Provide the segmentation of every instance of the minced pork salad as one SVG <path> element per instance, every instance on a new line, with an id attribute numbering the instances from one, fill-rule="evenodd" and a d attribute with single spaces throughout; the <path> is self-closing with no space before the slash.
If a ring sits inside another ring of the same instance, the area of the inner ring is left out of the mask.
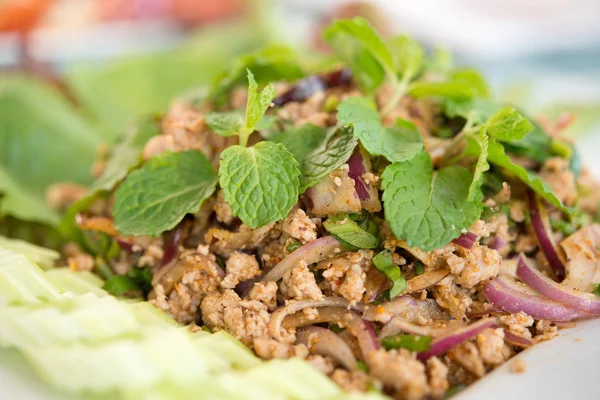
<path id="1" fill-rule="evenodd" d="M 364 19 L 337 20 L 324 33 L 336 58 L 317 71 L 305 72 L 283 48 L 272 47 L 241 57 L 202 98 L 196 95 L 176 100 L 165 115 L 143 121 L 103 162 L 103 171 L 86 196 L 72 206 L 64 223 L 78 239 L 63 252 L 71 270 L 92 270 L 107 280 L 104 289 L 118 296 L 142 296 L 177 322 L 213 332 L 226 331 L 263 359 L 298 357 L 306 360 L 346 391 L 378 391 L 398 399 L 441 399 L 482 377 L 524 349 L 557 336 L 557 330 L 600 315 L 599 268 L 600 226 L 595 223 L 600 187 L 579 164 L 576 149 L 560 132 L 569 122 L 568 115 L 555 123 L 531 119 L 514 107 L 493 102 L 484 79 L 474 69 L 453 69 L 441 51 L 429 57 L 415 41 L 403 36 L 382 40 Z"/>

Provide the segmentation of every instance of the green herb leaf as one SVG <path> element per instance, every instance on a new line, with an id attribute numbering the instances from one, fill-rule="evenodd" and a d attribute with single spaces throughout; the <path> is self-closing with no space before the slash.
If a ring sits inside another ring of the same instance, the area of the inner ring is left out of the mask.
<path id="1" fill-rule="evenodd" d="M 596 285 L 592 285 L 594 286 L 594 290 L 591 292 L 595 295 L 599 297 L 600 297 L 600 284 Z"/>
<path id="2" fill-rule="evenodd" d="M 455 82 L 462 82 L 472 87 L 475 92 L 477 96 L 483 97 L 487 97 L 489 93 L 489 89 L 487 83 L 485 79 L 478 70 L 469 68 L 464 68 L 462 69 L 458 69 L 452 72 L 450 79 Z"/>
<path id="3" fill-rule="evenodd" d="M 541 163 L 551 156 L 551 140 L 550 136 L 546 134 L 539 124 L 532 122 L 534 129 L 519 140 L 514 140 L 508 143 L 503 144 L 506 151 L 508 153 L 514 154 L 531 159 L 536 162 Z"/>
<path id="4" fill-rule="evenodd" d="M 111 294 L 115 296 L 125 296 L 138 297 L 142 295 L 142 290 L 131 277 L 124 275 L 111 276 L 113 277 L 108 278 L 102 288 Z"/>
<path id="5" fill-rule="evenodd" d="M 233 63 L 233 67 L 227 72 L 219 76 L 213 85 L 208 97 L 221 101 L 224 96 L 234 87 L 242 85 L 246 81 L 247 69 L 252 70 L 259 85 L 270 82 L 283 80 L 288 81 L 296 80 L 305 75 L 300 67 L 297 53 L 289 47 L 280 45 L 270 45 L 249 54 L 244 55 L 240 57 Z"/>
<path id="6" fill-rule="evenodd" d="M 242 130 L 244 122 L 242 113 L 239 111 L 230 111 L 228 112 L 210 112 L 205 115 L 205 121 L 209 128 L 215 133 L 222 136 L 231 136 L 238 135 Z"/>
<path id="7" fill-rule="evenodd" d="M 565 206 L 551 191 L 535 172 L 527 170 L 522 166 L 516 163 L 513 163 L 509 156 L 506 155 L 504 148 L 501 144 L 493 140 L 490 139 L 488 161 L 497 166 L 514 175 L 539 195 L 543 198 L 562 210 L 565 213 L 570 214 L 574 211 L 570 208 Z"/>
<path id="8" fill-rule="evenodd" d="M 415 270 L 415 275 L 418 275 L 416 276 L 423 274 L 425 271 L 424 265 L 422 262 L 418 261 L 417 261 L 414 268 Z"/>
<path id="9" fill-rule="evenodd" d="M 392 299 L 396 297 L 407 289 L 407 283 L 399 267 L 393 264 L 392 254 L 387 249 L 377 254 L 372 260 L 372 261 L 376 268 L 390 280 L 394 284 L 390 290 L 390 298 Z"/>
<path id="10" fill-rule="evenodd" d="M 490 167 L 487 161 L 489 142 L 489 138 L 485 127 L 481 126 L 479 130 L 478 141 L 480 150 L 478 160 L 474 172 L 473 180 L 469 188 L 467 200 L 470 201 L 474 201 L 478 193 L 481 193 L 481 186 L 484 172 L 489 170 Z"/>
<path id="11" fill-rule="evenodd" d="M 346 163 L 351 156 L 358 142 L 357 138 L 352 134 L 353 128 L 348 127 L 339 129 L 331 129 L 326 138 L 318 147 L 305 157 L 300 167 L 302 174 L 300 185 L 300 193 L 304 193 L 307 188 L 314 186 L 319 183 L 320 180 Z"/>
<path id="12" fill-rule="evenodd" d="M 382 176 L 383 198 L 385 205 L 385 216 L 397 238 L 406 240 L 409 246 L 415 246 L 427 251 L 441 247 L 460 235 L 462 229 L 468 229 L 479 217 L 482 211 L 481 192 L 477 192 L 476 201 L 472 202 L 467 200 L 469 187 L 474 177 L 469 171 L 459 166 L 450 166 L 434 172 L 431 160 L 427 152 L 423 151 L 409 161 L 395 163 L 387 167 Z"/>
<path id="13" fill-rule="evenodd" d="M 150 138 L 161 133 L 154 118 L 144 118 L 130 130 L 122 143 L 116 146 L 102 174 L 94 181 L 90 187 L 88 196 L 96 193 L 100 191 L 110 191 L 121 181 L 125 178 L 128 172 L 133 168 L 140 164 L 142 151 L 145 145 Z"/>
<path id="14" fill-rule="evenodd" d="M 356 362 L 356 369 L 360 371 L 366 372 L 369 370 L 364 362 L 359 360 L 359 361 Z"/>
<path id="15" fill-rule="evenodd" d="M 365 92 L 372 93 L 382 82 L 386 74 L 391 80 L 396 80 L 396 75 L 393 57 L 383 41 L 369 23 L 363 18 L 357 17 L 351 20 L 343 20 L 335 21 L 324 33 L 324 38 L 338 55 L 350 68 Z"/>
<path id="16" fill-rule="evenodd" d="M 346 216 L 339 218 L 330 218 L 323 222 L 323 227 L 336 238 L 341 239 L 342 244 L 347 243 L 355 249 L 371 249 L 376 247 L 379 243 L 379 239 L 359 226 L 357 223 Z"/>
<path id="17" fill-rule="evenodd" d="M 290 151 L 301 166 L 311 153 L 316 150 L 325 139 L 327 135 L 326 129 L 307 123 L 276 135 L 271 141 L 275 143 L 281 143 Z"/>
<path id="18" fill-rule="evenodd" d="M 398 335 L 386 337 L 382 339 L 381 343 L 384 348 L 388 350 L 393 349 L 404 348 L 412 351 L 419 352 L 427 351 L 430 347 L 432 340 L 432 336 L 426 336 L 412 335 L 400 334 Z"/>
<path id="19" fill-rule="evenodd" d="M 245 118 L 244 125 L 240 134 L 240 144 L 245 146 L 248 136 L 252 133 L 262 117 L 271 104 L 276 95 L 274 86 L 272 84 L 268 84 L 259 94 L 258 90 L 258 86 L 251 71 L 247 69 L 249 86 L 248 89 L 248 95 Z"/>
<path id="20" fill-rule="evenodd" d="M 444 104 L 446 115 L 453 117 L 459 116 L 468 119 L 477 124 L 483 124 L 497 112 L 502 109 L 499 105 L 484 98 L 477 97 L 470 99 L 447 99 Z"/>
<path id="21" fill-rule="evenodd" d="M 528 133 L 534 130 L 534 127 L 529 120 L 522 115 L 514 108 L 506 107 L 494 114 L 485 124 L 488 132 L 490 136 L 500 141 L 507 141 L 520 140 Z"/>
<path id="22" fill-rule="evenodd" d="M 194 150 L 177 153 L 168 153 L 151 159 L 138 170 L 131 172 L 115 193 L 115 202 L 113 208 L 113 215 L 115 222 L 115 226 L 121 234 L 138 236 L 145 235 L 156 235 L 177 225 L 187 213 L 193 213 L 198 211 L 203 201 L 213 193 L 217 182 L 217 177 L 212 166 L 204 155 Z"/>
<path id="23" fill-rule="evenodd" d="M 288 253 L 292 253 L 293 252 L 302 246 L 301 242 L 294 240 L 286 246 L 286 250 Z"/>
<path id="24" fill-rule="evenodd" d="M 444 399 L 449 399 L 453 397 L 459 393 L 466 388 L 466 385 L 464 384 L 459 384 L 450 388 L 446 393 Z"/>
<path id="25" fill-rule="evenodd" d="M 229 203 L 235 215 L 251 228 L 256 228 L 271 222 L 285 218 L 298 199 L 298 191 L 300 172 L 297 162 L 289 151 L 283 145 L 270 142 L 260 142 L 252 147 L 233 146 L 226 149 L 221 155 L 221 161 L 219 173 L 220 184 L 224 192 L 225 201 Z"/>
<path id="26" fill-rule="evenodd" d="M 405 161 L 410 159 L 420 152 L 423 147 L 423 142 L 419 131 L 412 123 L 399 119 L 394 127 L 386 128 L 382 125 L 374 103 L 366 98 L 356 97 L 349 97 L 341 103 L 338 109 L 338 120 L 343 123 L 354 127 L 354 135 L 358 137 L 365 148 L 371 155 L 381 155 L 391 162 Z"/>
<path id="27" fill-rule="evenodd" d="M 418 75 L 423 65 L 424 57 L 424 50 L 421 45 L 406 35 L 402 35 L 393 38 L 389 41 L 388 45 L 393 55 L 395 68 L 398 72 L 402 74 L 402 80 L 408 82 Z"/>

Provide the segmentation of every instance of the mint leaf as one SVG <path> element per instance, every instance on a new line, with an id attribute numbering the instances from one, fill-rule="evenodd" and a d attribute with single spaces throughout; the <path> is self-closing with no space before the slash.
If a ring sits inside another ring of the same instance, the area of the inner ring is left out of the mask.
<path id="1" fill-rule="evenodd" d="M 514 108 L 506 107 L 495 113 L 486 123 L 487 130 L 490 136 L 501 141 L 505 141 L 520 140 L 528 133 L 534 130 L 534 127 L 529 120 L 522 115 Z"/>
<path id="2" fill-rule="evenodd" d="M 111 294 L 115 296 L 138 297 L 142 297 L 142 291 L 135 281 L 131 277 L 124 275 L 119 275 L 108 278 L 102 288 Z"/>
<path id="3" fill-rule="evenodd" d="M 314 150 L 304 158 L 300 167 L 302 174 L 300 185 L 300 193 L 304 193 L 307 188 L 314 186 L 323 178 L 340 167 L 348 161 L 352 154 L 358 142 L 357 138 L 352 134 L 353 128 L 348 127 L 340 129 L 331 129 L 323 142 Z"/>
<path id="4" fill-rule="evenodd" d="M 151 137 L 160 134 L 160 130 L 153 118 L 144 118 L 129 131 L 122 143 L 116 146 L 101 175 L 90 185 L 88 197 L 100 191 L 110 191 L 122 180 L 126 177 L 127 173 L 141 162 L 141 156 L 144 146 Z"/>
<path id="5" fill-rule="evenodd" d="M 423 65 L 424 57 L 424 50 L 421 45 L 406 35 L 403 35 L 392 38 L 388 43 L 389 46 L 393 55 L 395 68 L 398 72 L 402 74 L 402 80 L 408 82 L 418 75 Z"/>
<path id="6" fill-rule="evenodd" d="M 445 112 L 450 118 L 458 116 L 468 119 L 472 119 L 473 123 L 483 124 L 497 112 L 502 109 L 499 105 L 484 98 L 477 97 L 470 99 L 448 99 L 444 102 Z"/>
<path id="7" fill-rule="evenodd" d="M 366 19 L 360 17 L 356 17 L 352 19 L 340 20 L 336 21 L 325 31 L 324 36 L 327 41 L 333 40 L 335 36 L 341 35 L 346 36 L 351 38 L 369 51 L 372 56 L 376 59 L 388 76 L 395 76 L 395 69 L 394 60 L 386 45 L 378 34 Z"/>
<path id="8" fill-rule="evenodd" d="M 244 138 L 241 134 L 240 139 L 241 144 L 244 145 L 247 138 L 253 131 L 271 104 L 276 95 L 274 86 L 269 83 L 259 94 L 258 90 L 258 86 L 251 71 L 247 70 L 249 83 L 247 104 L 244 125 L 242 131 L 246 138 Z"/>
<path id="9" fill-rule="evenodd" d="M 487 161 L 489 146 L 489 139 L 488 135 L 484 126 L 480 126 L 478 137 L 478 142 L 480 149 L 478 160 L 475 169 L 473 179 L 469 188 L 467 200 L 470 201 L 474 201 L 478 193 L 480 193 L 483 176 L 484 172 L 489 170 L 489 165 Z"/>
<path id="10" fill-rule="evenodd" d="M 372 261 L 376 268 L 390 280 L 394 284 L 390 290 L 389 295 L 392 300 L 407 289 L 407 283 L 399 267 L 393 264 L 392 254 L 387 249 L 377 254 L 372 260 Z"/>
<path id="11" fill-rule="evenodd" d="M 300 66 L 297 53 L 289 47 L 275 44 L 264 47 L 258 50 L 240 57 L 232 64 L 232 68 L 218 77 L 210 90 L 209 97 L 215 99 L 219 102 L 223 102 L 223 98 L 232 88 L 245 84 L 248 69 L 252 70 L 258 85 L 274 81 L 292 81 L 300 78 L 304 76 L 304 72 Z"/>
<path id="12" fill-rule="evenodd" d="M 470 85 L 464 82 L 453 82 L 455 81 L 441 82 L 414 81 L 408 86 L 408 94 L 417 98 L 431 96 L 437 96 L 451 98 L 470 98 L 477 95 L 477 90 Z"/>
<path id="13" fill-rule="evenodd" d="M 300 173 L 297 162 L 292 155 L 283 145 L 269 142 L 260 142 L 252 147 L 232 146 L 222 152 L 219 173 L 219 180 L 224 193 L 225 201 L 229 203 L 235 215 L 251 228 L 256 228 L 286 217 L 294 204 L 298 201 L 298 189 Z"/>
<path id="14" fill-rule="evenodd" d="M 343 218 L 330 218 L 323 222 L 323 227 L 330 233 L 337 238 L 341 239 L 342 244 L 346 243 L 350 245 L 352 250 L 365 249 L 371 249 L 377 247 L 379 240 L 376 236 L 368 232 L 362 228 L 354 221 L 346 216 Z"/>
<path id="15" fill-rule="evenodd" d="M 507 153 L 515 154 L 524 157 L 531 159 L 539 163 L 541 163 L 551 156 L 551 149 L 552 141 L 549 135 L 546 134 L 539 124 L 532 122 L 534 129 L 519 140 L 513 140 L 508 143 L 503 143 Z"/>
<path id="16" fill-rule="evenodd" d="M 309 123 L 296 127 L 294 127 L 287 131 L 276 135 L 271 141 L 275 143 L 281 143 L 291 152 L 301 167 L 310 154 L 319 147 L 319 146 L 325 139 L 327 135 L 326 129 Z"/>
<path id="17" fill-rule="evenodd" d="M 433 340 L 431 336 L 412 335 L 406 334 L 400 334 L 393 336 L 389 336 L 382 339 L 381 343 L 384 348 L 388 350 L 392 349 L 405 348 L 411 351 L 419 352 L 423 352 L 429 350 L 432 340 Z"/>
<path id="18" fill-rule="evenodd" d="M 412 123 L 399 119 L 395 126 L 386 128 L 382 125 L 374 103 L 366 98 L 356 97 L 349 97 L 338 106 L 338 120 L 343 123 L 354 127 L 354 133 L 360 140 L 362 144 L 371 155 L 382 155 L 391 162 L 403 161 L 408 160 L 415 156 L 423 147 L 422 139 L 418 130 Z"/>
<path id="19" fill-rule="evenodd" d="M 132 172 L 129 175 L 116 191 L 113 212 L 115 226 L 121 234 L 138 236 L 147 235 L 156 235 L 172 228 L 178 224 L 187 213 L 193 213 L 198 211 L 203 201 L 211 195 L 215 188 L 217 181 L 217 177 L 212 166 L 204 155 L 194 150 L 177 153 L 167 153 L 151 159 L 139 169 Z"/>
<path id="20" fill-rule="evenodd" d="M 387 167 L 382 175 L 383 200 L 385 204 L 385 216 L 397 238 L 406 240 L 409 246 L 415 246 L 427 251 L 441 247 L 460 235 L 462 229 L 468 229 L 478 219 L 482 212 L 481 193 L 477 193 L 478 200 L 470 203 L 467 199 L 470 184 L 473 179 L 472 174 L 461 166 L 450 166 L 434 172 L 432 162 L 427 152 L 423 151 L 409 161 L 397 162 Z"/>
<path id="21" fill-rule="evenodd" d="M 574 211 L 570 208 L 565 206 L 552 192 L 535 172 L 527 170 L 522 166 L 516 163 L 513 163 L 509 156 L 506 155 L 504 148 L 501 144 L 493 140 L 490 139 L 488 161 L 514 175 L 540 196 L 566 213 L 570 214 Z"/>
<path id="22" fill-rule="evenodd" d="M 241 132 L 244 123 L 243 114 L 239 111 L 230 111 L 228 112 L 210 112 L 205 115 L 205 121 L 209 128 L 216 134 L 223 136 L 232 136 L 237 135 Z"/>
<path id="23" fill-rule="evenodd" d="M 458 69 L 452 72 L 450 80 L 456 82 L 462 82 L 467 84 L 472 87 L 477 96 L 483 97 L 487 97 L 489 94 L 489 89 L 486 81 L 484 77 L 477 70 L 469 68 L 464 68 L 462 69 Z"/>

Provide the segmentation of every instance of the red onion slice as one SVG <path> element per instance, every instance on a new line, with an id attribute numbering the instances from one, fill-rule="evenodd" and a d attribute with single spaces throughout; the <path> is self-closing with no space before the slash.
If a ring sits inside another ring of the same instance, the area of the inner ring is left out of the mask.
<path id="1" fill-rule="evenodd" d="M 311 326 L 303 329 L 298 332 L 296 336 L 296 343 L 300 343 L 306 345 L 311 353 L 330 357 L 338 362 L 344 367 L 349 370 L 356 370 L 357 361 L 352 351 L 346 342 L 335 333 L 328 329 L 320 327 Z"/>
<path id="2" fill-rule="evenodd" d="M 549 299 L 565 305 L 575 310 L 596 315 L 600 315 L 600 298 L 592 294 L 578 291 L 566 287 L 548 278 L 530 264 L 524 255 L 521 254 L 518 261 L 517 268 L 517 276 L 526 284 L 541 294 Z"/>
<path id="3" fill-rule="evenodd" d="M 539 198 L 533 192 L 529 192 L 529 202 L 531 219 L 531 223 L 536 237 L 543 253 L 559 281 L 562 281 L 565 277 L 565 263 L 558 247 L 554 239 L 553 233 L 551 229 L 546 209 Z"/>
<path id="4" fill-rule="evenodd" d="M 381 339 L 385 337 L 397 335 L 402 332 L 415 335 L 438 337 L 448 332 L 448 328 L 434 328 L 426 326 L 417 325 L 399 316 L 394 316 L 388 323 L 384 325 L 380 332 L 379 337 Z"/>
<path id="5" fill-rule="evenodd" d="M 320 261 L 329 255 L 337 251 L 341 251 L 342 247 L 338 241 L 332 236 L 326 236 L 315 240 L 299 248 L 287 256 L 267 273 L 262 279 L 263 282 L 270 281 L 277 281 L 288 271 L 297 266 L 301 260 L 305 262 L 309 265 Z"/>
<path id="6" fill-rule="evenodd" d="M 333 322 L 337 323 L 343 318 L 344 314 L 347 310 L 345 307 L 323 307 L 318 309 L 318 315 L 315 319 L 312 315 L 309 319 L 302 311 L 297 312 L 291 315 L 285 317 L 280 325 L 286 329 L 295 328 L 318 324 L 320 323 Z"/>
<path id="7" fill-rule="evenodd" d="M 520 347 L 527 348 L 533 346 L 533 341 L 530 339 L 525 338 L 517 335 L 513 333 L 506 329 L 504 329 L 504 337 L 506 341 L 507 342 L 513 345 L 519 346 Z"/>
<path id="8" fill-rule="evenodd" d="M 505 311 L 512 313 L 517 313 L 522 311 L 536 319 L 543 319 L 551 321 L 571 321 L 577 319 L 591 318 L 592 315 L 576 311 L 543 297 L 536 292 L 506 275 L 502 275 L 487 283 L 483 290 L 485 297 L 495 306 Z"/>
<path id="9" fill-rule="evenodd" d="M 457 244 L 457 245 L 467 249 L 472 249 L 479 239 L 479 237 L 475 234 L 471 232 L 467 232 L 452 241 L 452 243 Z"/>
<path id="10" fill-rule="evenodd" d="M 495 250 L 499 250 L 505 247 L 508 244 L 502 238 L 497 235 L 493 237 L 488 245 L 489 248 Z"/>
<path id="11" fill-rule="evenodd" d="M 327 297 L 321 300 L 310 300 L 298 301 L 279 308 L 272 313 L 269 325 L 269 329 L 274 338 L 278 340 L 282 340 L 281 331 L 281 326 L 283 319 L 287 316 L 307 308 L 316 307 L 334 307 L 349 308 L 349 303 L 346 299 L 339 297 Z"/>
<path id="12" fill-rule="evenodd" d="M 368 155 L 363 153 L 361 146 L 357 146 L 352 155 L 348 161 L 349 168 L 348 173 L 349 177 L 353 179 L 355 190 L 361 202 L 361 207 L 370 212 L 377 212 L 382 209 L 381 202 L 379 198 L 379 194 L 377 188 L 364 180 L 364 174 L 371 171 L 371 164 Z"/>
<path id="13" fill-rule="evenodd" d="M 433 341 L 429 350 L 417 354 L 417 358 L 422 361 L 424 361 L 434 356 L 438 356 L 443 354 L 452 348 L 474 337 L 484 330 L 493 327 L 496 323 L 496 318 L 485 318 L 462 328 L 457 329 L 444 336 Z"/>
<path id="14" fill-rule="evenodd" d="M 432 299 L 416 300 L 409 296 L 400 296 L 388 302 L 382 303 L 378 305 L 368 305 L 364 307 L 363 318 L 367 320 L 376 321 L 387 323 L 393 316 L 398 315 L 410 322 L 417 322 L 420 317 L 435 320 L 449 320 L 449 314 L 444 310 L 440 308 L 436 301 Z"/>
<path id="15" fill-rule="evenodd" d="M 343 321 L 350 333 L 356 337 L 359 347 L 363 356 L 363 360 L 368 361 L 369 359 L 368 355 L 372 352 L 377 350 L 381 347 L 376 335 L 375 330 L 372 323 L 361 318 L 359 314 L 353 311 L 345 313 Z"/>
<path id="16" fill-rule="evenodd" d="M 169 263 L 176 258 L 179 250 L 179 246 L 181 242 L 182 236 L 182 231 L 181 227 L 176 227 L 176 228 L 166 233 L 165 237 L 166 245 L 164 251 L 163 258 L 161 262 L 161 267 Z"/>

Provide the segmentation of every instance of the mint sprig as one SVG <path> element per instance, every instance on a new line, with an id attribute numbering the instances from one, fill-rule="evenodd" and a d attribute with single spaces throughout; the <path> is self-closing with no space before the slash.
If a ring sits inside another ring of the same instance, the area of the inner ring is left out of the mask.
<path id="1" fill-rule="evenodd" d="M 147 235 L 153 236 L 175 227 L 187 213 L 194 213 L 198 211 L 203 201 L 213 193 L 217 182 L 217 176 L 210 163 L 202 153 L 193 150 L 177 153 L 168 153 L 152 158 L 139 169 L 132 172 L 129 175 L 116 191 L 113 212 L 115 226 L 122 235 L 142 236 Z"/>
<path id="2" fill-rule="evenodd" d="M 406 240 L 409 246 L 415 246 L 427 251 L 443 246 L 460 235 L 463 229 L 468 229 L 479 217 L 482 211 L 481 192 L 476 190 L 474 202 L 467 199 L 473 176 L 467 169 L 459 166 L 451 166 L 434 171 L 432 162 L 429 155 L 425 150 L 409 161 L 397 162 L 387 167 L 382 175 L 383 199 L 386 219 L 397 238 Z"/>

